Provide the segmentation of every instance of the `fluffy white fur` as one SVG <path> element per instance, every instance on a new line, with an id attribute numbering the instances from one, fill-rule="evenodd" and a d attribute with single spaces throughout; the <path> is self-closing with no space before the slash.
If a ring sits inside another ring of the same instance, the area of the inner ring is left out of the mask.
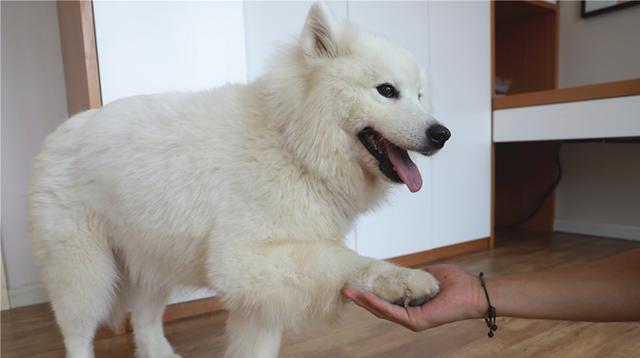
<path id="1" fill-rule="evenodd" d="M 140 357 L 178 357 L 163 335 L 161 316 L 169 294 L 176 286 L 207 287 L 214 289 L 231 313 L 228 323 L 228 357 L 277 357 L 282 332 L 306 321 L 331 320 L 345 303 L 338 292 L 345 284 L 373 292 L 390 301 L 436 294 L 438 282 L 427 273 L 360 256 L 344 246 L 343 237 L 358 215 L 378 203 L 391 182 L 378 171 L 377 162 L 364 148 L 355 135 L 369 125 L 395 143 L 409 149 L 419 148 L 432 121 L 426 94 L 419 100 L 419 91 L 426 91 L 425 75 L 408 52 L 349 25 L 337 23 L 322 4 L 314 4 L 299 41 L 279 57 L 269 73 L 252 83 L 195 93 L 173 93 L 122 99 L 99 109 L 86 111 L 69 119 L 47 138 L 41 153 L 34 159 L 32 188 L 29 199 L 33 249 L 70 357 L 93 357 L 93 335 L 100 321 L 117 323 L 129 309 L 132 313 L 137 353 Z M 398 101 L 384 98 L 376 90 L 377 84 L 391 82 L 404 93 Z"/>

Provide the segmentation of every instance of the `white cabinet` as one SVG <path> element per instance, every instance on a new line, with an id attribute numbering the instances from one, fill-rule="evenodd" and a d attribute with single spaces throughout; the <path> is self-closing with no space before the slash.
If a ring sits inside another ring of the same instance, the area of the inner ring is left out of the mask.
<path id="1" fill-rule="evenodd" d="M 99 60 L 100 82 L 103 105 L 116 99 L 134 95 L 156 93 L 177 90 L 197 90 L 220 86 L 228 82 L 246 82 L 244 19 L 242 2 L 129 2 L 93 1 L 96 41 Z"/>
<path id="2" fill-rule="evenodd" d="M 414 156 L 424 178 L 423 190 L 413 195 L 403 186 L 395 187 L 387 202 L 374 212 L 364 215 L 348 238 L 348 244 L 363 255 L 388 258 L 490 236 L 490 204 L 491 134 L 490 123 L 490 6 L 488 2 L 359 2 L 337 1 L 328 3 L 336 18 L 347 20 L 412 51 L 422 66 L 430 73 L 434 116 L 450 128 L 453 135 L 442 152 L 431 158 Z M 261 75 L 282 46 L 293 41 L 300 33 L 311 2 L 97 2 L 93 3 L 103 103 L 131 95 L 176 90 L 195 90 L 218 86 L 228 82 L 248 82 Z"/>
<path id="3" fill-rule="evenodd" d="M 360 219 L 356 231 L 358 253 L 379 258 L 394 257 L 490 236 L 491 174 L 490 20 L 490 7 L 488 2 L 416 2 L 371 3 L 357 2 L 349 4 L 350 16 L 353 22 L 375 32 L 383 32 L 384 36 L 412 51 L 430 74 L 433 114 L 452 131 L 452 137 L 441 152 L 431 158 L 414 156 L 423 176 L 424 184 L 420 192 L 413 194 L 403 187 L 398 187 L 384 206 Z"/>
<path id="4" fill-rule="evenodd" d="M 387 201 L 379 208 L 359 219 L 356 228 L 356 239 L 357 251 L 362 255 L 380 258 L 387 258 L 425 250 L 429 247 L 432 222 L 431 207 L 433 192 L 431 182 L 431 158 L 418 155 L 411 155 L 420 169 L 424 182 L 422 190 L 416 193 L 410 193 L 404 185 L 395 186 Z M 425 2 L 349 2 L 349 13 L 351 21 L 364 29 L 377 34 L 411 51 L 416 57 L 422 67 L 429 70 L 429 4 Z"/>
<path id="5" fill-rule="evenodd" d="M 443 2 L 429 2 L 432 96 L 434 117 L 445 123 L 451 130 L 452 136 L 442 151 L 432 159 L 430 187 L 433 193 L 431 207 L 432 223 L 428 247 L 439 247 L 490 236 L 491 226 L 491 46 L 490 2 Z"/>

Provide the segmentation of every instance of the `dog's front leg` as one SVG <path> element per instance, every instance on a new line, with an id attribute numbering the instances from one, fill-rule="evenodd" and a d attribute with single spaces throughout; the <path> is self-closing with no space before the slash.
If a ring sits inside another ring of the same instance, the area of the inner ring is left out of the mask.
<path id="1" fill-rule="evenodd" d="M 336 315 L 343 300 L 340 295 L 340 289 L 346 285 L 359 289 L 372 292 L 389 301 L 417 304 L 438 292 L 437 280 L 427 272 L 400 267 L 386 262 L 360 256 L 336 241 L 280 240 L 254 244 L 248 247 L 234 249 L 235 255 L 228 253 L 226 260 L 220 250 L 212 279 L 227 307 L 231 312 L 227 328 L 228 350 L 226 356 L 235 358 L 256 357 L 277 357 L 282 330 L 295 327 L 309 321 L 330 319 Z M 244 252 L 239 258 L 237 252 Z"/>
<path id="2" fill-rule="evenodd" d="M 398 266 L 382 261 L 375 260 L 371 264 L 350 277 L 346 285 L 361 291 L 373 292 L 378 296 L 389 302 L 404 306 L 419 306 L 438 293 L 439 288 L 437 280 L 429 273 L 422 270 L 410 269 Z"/>
<path id="3" fill-rule="evenodd" d="M 274 358 L 278 356 L 282 334 L 282 328 L 262 320 L 250 310 L 231 310 L 226 326 L 226 330 L 227 348 L 225 358 Z"/>

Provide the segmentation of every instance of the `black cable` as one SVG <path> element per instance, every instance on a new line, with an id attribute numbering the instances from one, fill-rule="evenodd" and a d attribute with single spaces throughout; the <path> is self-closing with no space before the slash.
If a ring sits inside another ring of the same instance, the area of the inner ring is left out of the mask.
<path id="1" fill-rule="evenodd" d="M 556 189 L 562 177 L 563 172 L 560 157 L 560 149 L 563 144 L 594 143 L 613 144 L 621 144 L 640 143 L 640 137 L 604 138 L 588 139 L 564 140 L 558 143 L 555 149 L 555 162 L 557 169 L 557 174 L 555 180 L 547 189 L 541 197 L 534 210 L 527 216 L 513 223 L 505 225 L 496 225 L 496 228 L 500 229 L 511 228 L 524 224 L 536 215 L 549 197 Z"/>

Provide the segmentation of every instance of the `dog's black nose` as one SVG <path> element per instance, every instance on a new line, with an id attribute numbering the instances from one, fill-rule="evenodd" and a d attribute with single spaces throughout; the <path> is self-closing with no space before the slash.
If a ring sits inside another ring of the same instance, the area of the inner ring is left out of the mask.
<path id="1" fill-rule="evenodd" d="M 449 130 L 445 126 L 438 124 L 430 126 L 427 130 L 427 137 L 429 141 L 433 146 L 438 147 L 442 147 L 449 138 L 450 138 L 451 134 Z"/>

